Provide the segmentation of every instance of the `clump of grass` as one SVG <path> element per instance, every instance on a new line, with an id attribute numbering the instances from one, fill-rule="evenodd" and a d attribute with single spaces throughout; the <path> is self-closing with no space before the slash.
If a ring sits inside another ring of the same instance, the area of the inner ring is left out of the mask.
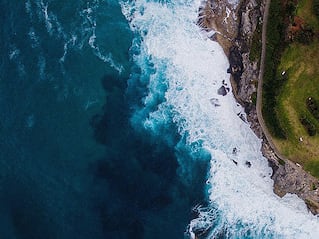
<path id="1" fill-rule="evenodd" d="M 315 184 L 313 182 L 312 184 L 312 190 L 316 190 L 317 188 Z"/>
<path id="2" fill-rule="evenodd" d="M 285 161 L 281 159 L 280 160 L 279 158 L 278 163 L 283 166 L 284 164 L 285 166 Z"/>
<path id="3" fill-rule="evenodd" d="M 307 116 L 302 116 L 300 119 L 300 121 L 307 131 L 310 137 L 311 136 L 315 136 L 317 131 L 315 126 Z"/>
<path id="4" fill-rule="evenodd" d="M 313 42 L 315 33 L 314 32 L 311 26 L 308 25 L 302 29 L 297 33 L 296 38 L 297 42 L 302 43 L 300 44 L 308 45 L 312 43 Z"/>
<path id="5" fill-rule="evenodd" d="M 259 21 L 256 29 L 253 35 L 252 41 L 250 49 L 249 57 L 250 61 L 258 61 L 260 60 L 262 45 L 261 39 L 262 37 L 262 25 Z"/>
<path id="6" fill-rule="evenodd" d="M 309 110 L 314 117 L 315 118 L 318 120 L 319 120 L 319 105 L 317 101 L 312 97 L 308 97 L 306 102 L 308 110 Z"/>
<path id="7" fill-rule="evenodd" d="M 313 0 L 313 11 L 318 20 L 319 20 L 319 0 Z"/>
<path id="8" fill-rule="evenodd" d="M 319 162 L 315 160 L 312 160 L 308 162 L 305 165 L 305 170 L 308 171 L 314 176 L 318 178 L 319 178 Z"/>
<path id="9" fill-rule="evenodd" d="M 255 105 L 256 105 L 257 99 L 257 92 L 253 92 L 255 93 L 252 93 L 251 98 L 252 103 Z"/>

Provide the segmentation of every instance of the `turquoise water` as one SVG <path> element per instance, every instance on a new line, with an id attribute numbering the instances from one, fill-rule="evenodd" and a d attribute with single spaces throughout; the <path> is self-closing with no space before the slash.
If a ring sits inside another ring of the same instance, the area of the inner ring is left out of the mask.
<path id="1" fill-rule="evenodd" d="M 200 234 L 200 238 L 319 238 L 318 219 L 307 212 L 305 204 L 295 196 L 288 195 L 281 199 L 272 193 L 271 169 L 260 151 L 260 141 L 251 131 L 248 123 L 242 120 L 246 115 L 230 93 L 223 97 L 217 93 L 221 86 L 230 86 L 227 59 L 219 45 L 207 38 L 212 32 L 201 31 L 196 24 L 200 1 L 157 1 L 139 0 L 131 1 L 97 0 L 86 1 L 32 0 L 18 1 L 0 0 L 1 43 L 0 81 L 0 238 L 141 238 L 145 239 L 170 238 L 194 238 L 194 233 Z M 237 1 L 228 1 L 235 5 Z"/>
<path id="2" fill-rule="evenodd" d="M 131 75 L 139 76 L 141 71 L 131 58 L 135 50 L 131 48 L 134 35 L 117 1 L 57 1 L 35 0 L 24 1 L 0 0 L 1 12 L 0 119 L 1 140 L 0 145 L 0 238 L 182 238 L 191 218 L 191 209 L 194 204 L 203 202 L 203 182 L 207 167 L 199 162 L 197 172 L 204 175 L 197 178 L 192 186 L 184 184 L 176 173 L 178 166 L 173 146 L 180 138 L 173 124 L 169 126 L 171 141 L 169 145 L 165 140 L 155 139 L 145 130 L 133 128 L 130 120 L 135 107 L 142 107 L 141 100 L 147 92 L 147 84 L 128 82 Z"/>

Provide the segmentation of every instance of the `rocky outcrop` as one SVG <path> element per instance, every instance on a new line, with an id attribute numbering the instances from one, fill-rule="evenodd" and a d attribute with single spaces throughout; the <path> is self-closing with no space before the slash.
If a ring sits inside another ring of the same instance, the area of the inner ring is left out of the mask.
<path id="1" fill-rule="evenodd" d="M 198 25 L 210 32 L 211 28 L 216 31 L 212 38 L 220 43 L 229 59 L 230 65 L 228 72 L 231 73 L 234 93 L 238 101 L 244 105 L 249 110 L 253 109 L 251 97 L 254 92 L 256 92 L 256 84 L 258 77 L 259 70 L 257 61 L 251 62 L 249 59 L 250 46 L 253 38 L 253 35 L 261 18 L 261 12 L 262 10 L 255 0 L 244 0 L 238 4 L 233 4 L 224 0 L 209 0 L 200 10 Z"/>
<path id="2" fill-rule="evenodd" d="M 313 214 L 319 214 L 318 180 L 303 170 L 301 166 L 290 161 L 276 154 L 273 150 L 266 138 L 260 125 L 258 120 L 254 98 L 257 90 L 256 87 L 259 77 L 259 57 L 254 62 L 249 57 L 254 34 L 259 24 L 262 24 L 262 18 L 265 4 L 265 0 L 242 0 L 237 4 L 233 4 L 229 1 L 221 0 L 207 0 L 206 4 L 201 8 L 198 23 L 202 28 L 208 31 L 214 28 L 215 32 L 212 38 L 220 43 L 229 59 L 230 65 L 228 72 L 231 73 L 231 78 L 234 96 L 237 100 L 245 109 L 247 115 L 247 119 L 250 123 L 252 129 L 258 137 L 263 139 L 262 148 L 263 155 L 268 159 L 269 165 L 273 168 L 274 192 L 281 197 L 288 193 L 292 193 L 297 195 L 305 201 L 308 207 Z"/>
<path id="3" fill-rule="evenodd" d="M 238 47 L 236 46 L 231 46 L 229 50 L 229 57 L 228 55 L 230 65 L 228 71 L 232 76 L 237 86 L 235 90 L 238 92 L 241 90 L 241 77 L 243 73 L 244 69 L 243 62 L 242 54 Z"/>
<path id="4" fill-rule="evenodd" d="M 272 179 L 274 180 L 274 192 L 281 197 L 282 197 L 288 193 L 292 193 L 297 195 L 304 200 L 308 207 L 310 211 L 314 214 L 319 214 L 319 184 L 318 179 L 312 176 L 308 173 L 303 170 L 301 165 L 292 162 L 288 160 L 283 159 L 277 156 L 270 146 L 266 140 L 262 146 L 262 151 L 265 157 L 268 159 L 271 166 L 274 170 L 273 171 Z"/>
<path id="5" fill-rule="evenodd" d="M 234 43 L 238 48 L 242 56 L 243 70 L 240 80 L 237 84 L 238 84 L 237 91 L 237 96 L 241 101 L 245 103 L 245 107 L 252 103 L 251 97 L 254 92 L 256 92 L 256 83 L 258 79 L 259 73 L 258 64 L 258 60 L 254 61 L 250 61 L 249 57 L 250 51 L 250 47 L 252 43 L 253 36 L 261 17 L 262 13 L 260 7 L 255 0 L 243 0 L 239 6 L 238 14 L 240 19 L 238 28 L 239 28 L 238 34 L 236 38 Z"/>
<path id="6" fill-rule="evenodd" d="M 238 33 L 238 24 L 239 18 L 238 20 L 237 14 L 238 8 L 236 4 L 232 4 L 227 1 L 223 0 L 207 0 L 205 4 L 200 8 L 198 21 L 198 25 L 203 29 L 210 31 L 213 29 L 215 32 L 211 38 L 219 42 L 223 48 L 227 57 L 229 54 L 229 49 L 233 44 L 233 40 L 237 37 Z"/>
<path id="7" fill-rule="evenodd" d="M 228 57 L 230 65 L 228 71 L 231 75 L 231 80 L 235 97 L 244 107 L 247 114 L 247 120 L 251 123 L 251 127 L 258 137 L 262 138 L 262 131 L 258 122 L 255 104 L 252 97 L 257 91 L 256 86 L 259 74 L 258 59 L 252 62 L 249 58 L 250 50 L 254 33 L 258 25 L 261 24 L 263 7 L 262 4 L 258 4 L 255 0 L 243 0 L 237 4 L 233 4 L 229 1 L 221 0 L 208 0 L 204 6 L 200 10 L 198 24 L 204 29 L 209 31 L 213 28 L 216 32 L 214 35 L 213 39 L 219 42 L 223 48 L 225 53 Z"/>

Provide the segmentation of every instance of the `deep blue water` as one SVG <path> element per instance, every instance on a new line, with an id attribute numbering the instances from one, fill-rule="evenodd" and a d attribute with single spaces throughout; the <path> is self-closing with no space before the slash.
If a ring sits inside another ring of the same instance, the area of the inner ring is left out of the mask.
<path id="1" fill-rule="evenodd" d="M 197 24 L 200 0 L 130 0 L 126 1 L 106 0 L 0 0 L 0 181 L 0 238 L 9 239 L 18 238 L 92 238 L 137 239 L 188 238 L 201 233 L 200 239 L 223 238 L 246 239 L 259 238 L 319 238 L 318 219 L 308 212 L 304 203 L 293 194 L 280 198 L 273 193 L 272 171 L 260 150 L 261 143 L 241 116 L 245 115 L 231 93 L 224 96 L 217 93 L 221 86 L 230 86 L 227 59 L 221 47 L 209 39 L 213 32 L 201 31 Z M 228 0 L 233 5 L 232 13 L 238 1 Z"/>
<path id="2" fill-rule="evenodd" d="M 0 58 L 0 238 L 153 238 L 183 238 L 188 224 L 192 217 L 191 208 L 199 203 L 205 203 L 204 188 L 208 161 L 190 161 L 194 169 L 187 183 L 181 176 L 177 157 L 196 158 L 182 145 L 176 148 L 177 142 L 184 142 L 177 132 L 176 126 L 172 123 L 164 128 L 165 138 L 156 137 L 131 119 L 135 111 L 143 107 L 142 100 L 147 93 L 147 82 L 140 80 L 142 70 L 132 61 L 132 55 L 137 54 L 138 47 L 130 47 L 139 39 L 130 29 L 117 1 L 107 0 L 80 1 L 76 0 L 0 0 Z M 162 102 L 163 98 L 160 94 L 145 114 Z M 150 62 L 148 70 L 152 71 L 153 66 Z"/>

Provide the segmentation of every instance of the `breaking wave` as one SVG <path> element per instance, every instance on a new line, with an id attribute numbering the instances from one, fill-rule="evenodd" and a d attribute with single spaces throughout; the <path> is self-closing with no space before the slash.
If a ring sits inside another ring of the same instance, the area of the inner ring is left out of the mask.
<path id="1" fill-rule="evenodd" d="M 260 150 L 261 142 L 254 134 L 247 123 L 240 118 L 238 114 L 245 116 L 242 109 L 235 101 L 231 92 L 223 96 L 217 93 L 221 86 L 231 89 L 227 72 L 228 62 L 221 47 L 215 42 L 209 41 L 209 35 L 200 31 L 196 23 L 200 1 L 155 1 L 138 0 L 134 1 L 121 2 L 122 12 L 126 17 L 135 36 L 131 49 L 132 59 L 141 69 L 138 74 L 131 74 L 129 89 L 138 83 L 147 86 L 148 92 L 142 100 L 142 107 L 135 106 L 131 122 L 134 128 L 148 130 L 155 138 L 164 140 L 169 144 L 174 144 L 180 167 L 179 173 L 186 183 L 191 181 L 192 164 L 189 160 L 209 160 L 210 168 L 207 180 L 207 195 L 210 203 L 208 207 L 196 207 L 198 217 L 190 222 L 188 234 L 195 239 L 195 233 L 204 235 L 208 238 L 284 238 L 317 238 L 319 234 L 318 219 L 308 212 L 304 203 L 294 195 L 287 195 L 281 199 L 272 192 L 273 182 L 270 178 L 272 171 Z M 177 144 L 171 140 L 172 134 L 169 129 L 172 124 L 176 126 L 182 140 Z M 177 153 L 181 147 L 187 148 L 191 155 L 196 155 L 192 159 Z"/>

